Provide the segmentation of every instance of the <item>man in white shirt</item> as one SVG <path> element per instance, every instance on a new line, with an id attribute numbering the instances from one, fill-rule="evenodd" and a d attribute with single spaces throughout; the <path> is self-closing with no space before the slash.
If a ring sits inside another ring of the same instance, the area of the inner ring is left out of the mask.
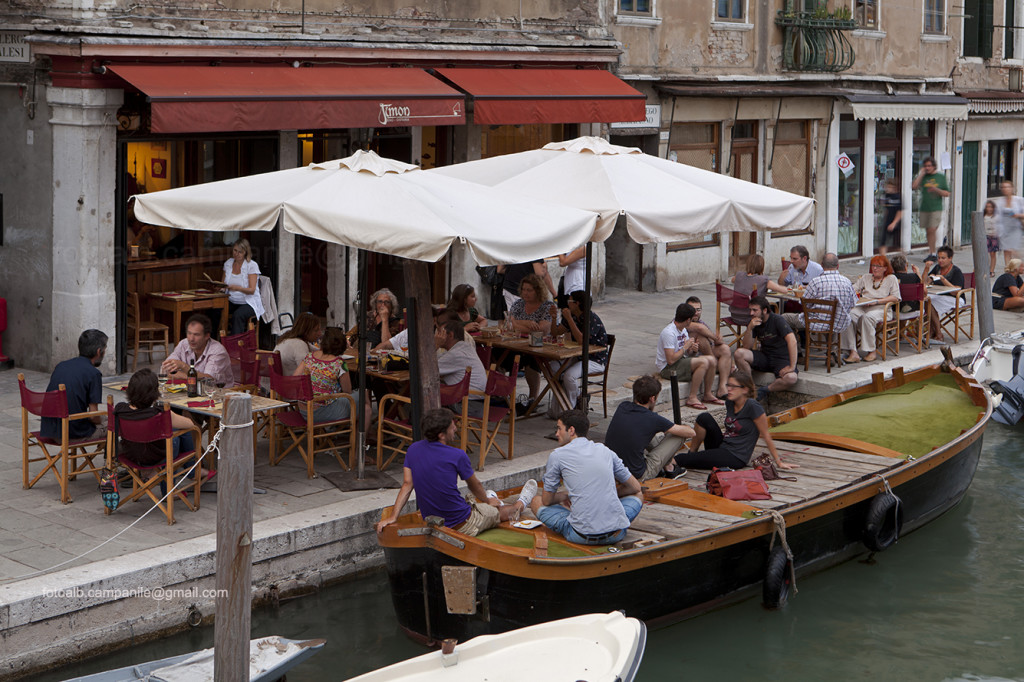
<path id="1" fill-rule="evenodd" d="M 703 385 L 704 396 L 713 396 L 713 385 L 715 374 L 716 361 L 713 355 L 699 355 L 697 338 L 691 338 L 687 331 L 695 314 L 695 309 L 689 304 L 683 303 L 677 306 L 674 320 L 660 332 L 655 362 L 661 378 L 670 379 L 673 369 L 679 381 L 690 381 L 690 393 L 684 404 L 688 407 L 701 410 L 708 408 L 698 399 Z"/>
<path id="2" fill-rule="evenodd" d="M 440 382 L 446 385 L 452 385 L 462 381 L 467 367 L 471 368 L 470 389 L 481 392 L 485 391 L 487 382 L 485 369 L 476 351 L 475 344 L 464 340 L 464 324 L 459 320 L 449 320 L 436 328 L 434 338 L 436 347 L 447 351 L 437 357 Z"/>

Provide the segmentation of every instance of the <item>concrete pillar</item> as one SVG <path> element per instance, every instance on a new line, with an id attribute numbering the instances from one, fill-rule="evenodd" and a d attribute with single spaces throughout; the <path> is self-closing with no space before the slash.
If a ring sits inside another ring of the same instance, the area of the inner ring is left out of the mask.
<path id="1" fill-rule="evenodd" d="M 453 163 L 459 163 L 482 159 L 482 127 L 474 124 L 468 124 L 453 127 Z"/>
<path id="2" fill-rule="evenodd" d="M 53 227 L 53 274 L 52 337 L 54 358 L 62 359 L 77 356 L 77 340 L 82 330 L 94 328 L 104 331 L 114 341 L 116 320 L 115 257 L 116 113 L 123 100 L 122 90 L 48 88 L 47 101 L 51 108 L 53 187 L 52 207 Z M 103 370 L 114 372 L 116 355 L 110 345 Z"/>
<path id="3" fill-rule="evenodd" d="M 278 277 L 275 286 L 275 296 L 279 314 L 286 312 L 296 315 L 295 301 L 297 288 L 296 281 L 295 257 L 297 245 L 297 236 L 279 227 L 278 235 L 277 266 Z M 300 166 L 299 149 L 297 131 L 279 131 L 279 167 L 283 170 Z"/>
<path id="4" fill-rule="evenodd" d="M 876 132 L 876 122 L 873 118 L 864 122 L 864 148 L 861 173 L 861 197 L 862 201 L 861 214 L 861 254 L 865 257 L 870 258 L 873 252 L 875 218 L 874 203 L 875 150 Z"/>

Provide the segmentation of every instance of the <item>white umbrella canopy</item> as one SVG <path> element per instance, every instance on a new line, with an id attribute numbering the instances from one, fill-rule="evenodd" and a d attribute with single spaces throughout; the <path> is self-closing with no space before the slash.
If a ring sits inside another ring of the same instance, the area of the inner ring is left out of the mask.
<path id="1" fill-rule="evenodd" d="M 465 242 L 478 264 L 518 263 L 570 250 L 592 239 L 597 217 L 594 213 L 530 198 L 449 177 L 427 173 L 412 165 L 379 157 L 373 152 L 359 151 L 348 158 L 297 168 L 133 196 L 135 217 L 145 223 L 194 230 L 273 230 L 280 218 L 286 231 L 338 244 L 432 263 L 443 257 L 454 241 Z"/>
<path id="2" fill-rule="evenodd" d="M 466 180 L 547 201 L 599 212 L 600 216 L 593 241 L 603 241 L 610 236 L 619 214 L 625 212 L 627 231 L 637 243 L 666 242 L 718 232 L 793 229 L 809 226 L 813 213 L 813 200 L 779 190 L 648 155 L 638 149 L 618 146 L 596 137 L 581 137 L 565 142 L 551 143 L 540 149 L 443 167 L 427 172 Z"/>

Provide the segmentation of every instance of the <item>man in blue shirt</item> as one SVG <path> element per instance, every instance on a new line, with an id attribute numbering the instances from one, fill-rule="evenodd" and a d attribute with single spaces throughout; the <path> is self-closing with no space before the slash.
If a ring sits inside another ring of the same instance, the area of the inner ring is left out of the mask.
<path id="1" fill-rule="evenodd" d="M 518 500 L 512 505 L 504 505 L 492 491 L 486 491 L 476 476 L 467 454 L 463 450 L 447 445 L 457 439 L 457 431 L 453 413 L 445 409 L 434 409 L 425 413 L 421 424 L 425 439 L 411 444 L 407 451 L 403 471 L 403 481 L 390 515 L 376 524 L 378 533 L 397 520 L 411 493 L 415 490 L 419 508 L 424 519 L 431 515 L 444 518 L 444 525 L 467 535 L 474 536 L 505 521 L 516 518 L 536 493 L 537 483 L 532 479 L 527 481 Z M 470 491 L 479 500 L 471 505 L 458 490 L 458 478 L 465 480 Z"/>
<path id="2" fill-rule="evenodd" d="M 104 357 L 108 338 L 106 334 L 96 329 L 89 329 L 81 333 L 78 342 L 79 356 L 59 363 L 54 369 L 47 387 L 47 392 L 57 390 L 61 384 L 65 385 L 69 413 L 73 414 L 97 410 L 97 406 L 102 402 L 102 375 L 98 368 Z M 69 422 L 69 439 L 74 440 L 86 439 L 93 436 L 99 424 L 103 421 L 102 417 L 74 419 Z M 57 441 L 61 440 L 61 420 L 56 418 L 42 418 L 40 432 L 42 437 Z"/>
<path id="3" fill-rule="evenodd" d="M 621 541 L 629 526 L 643 508 L 640 484 L 615 453 L 605 446 L 587 439 L 589 419 L 581 410 L 569 410 L 560 415 L 556 432 L 560 446 L 549 455 L 544 477 L 544 490 L 541 496 L 531 498 L 529 505 L 539 520 L 571 542 L 589 545 L 608 545 Z M 567 491 L 557 491 L 563 481 Z M 521 501 L 527 492 L 524 485 Z"/>
<path id="4" fill-rule="evenodd" d="M 823 274 L 823 267 L 818 263 L 810 260 L 808 249 L 802 245 L 796 245 L 790 251 L 790 267 L 779 277 L 779 284 L 791 287 L 806 286 L 815 278 Z"/>

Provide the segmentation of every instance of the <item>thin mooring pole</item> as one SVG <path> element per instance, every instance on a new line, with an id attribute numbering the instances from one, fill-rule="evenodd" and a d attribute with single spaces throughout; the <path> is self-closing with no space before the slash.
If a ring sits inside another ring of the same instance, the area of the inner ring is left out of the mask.
<path id="1" fill-rule="evenodd" d="M 216 573 L 214 682 L 232 682 L 249 679 L 249 649 L 251 621 L 251 544 L 253 521 L 253 452 L 251 395 L 232 392 L 226 397 L 223 413 L 223 424 L 227 427 L 220 440 L 220 455 L 218 463 L 218 498 L 217 511 L 216 554 Z M 243 428 L 229 428 L 241 424 L 249 424 Z"/>

